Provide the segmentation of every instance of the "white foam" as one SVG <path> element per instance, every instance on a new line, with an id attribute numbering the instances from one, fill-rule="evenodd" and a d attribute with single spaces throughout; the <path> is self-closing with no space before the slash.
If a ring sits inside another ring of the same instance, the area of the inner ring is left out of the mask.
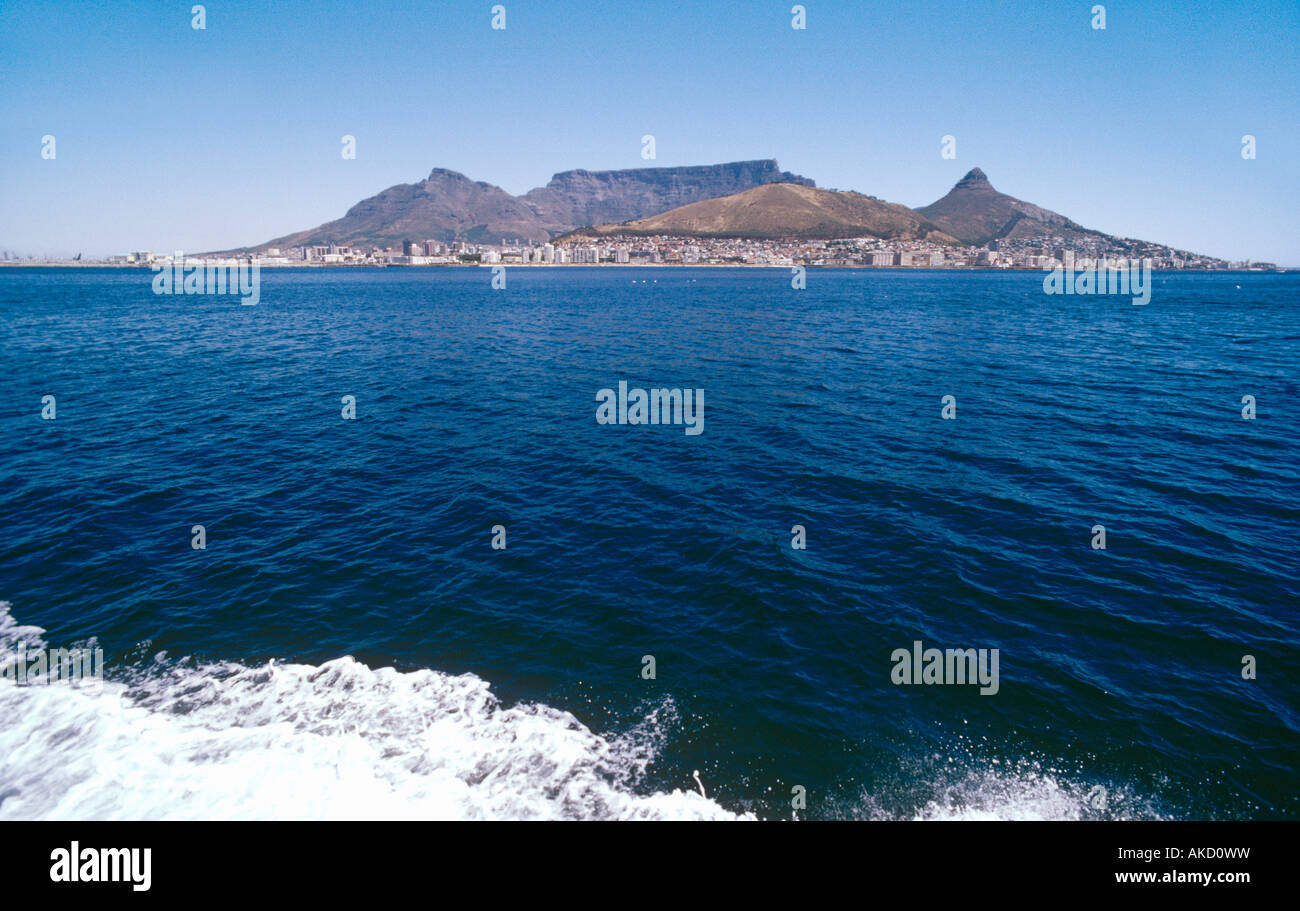
<path id="1" fill-rule="evenodd" d="M 160 663 L 152 670 L 106 683 L 98 692 L 62 685 L 22 687 L 0 679 L 0 819 L 732 819 L 738 817 L 690 789 L 640 794 L 636 788 L 655 752 L 667 702 L 628 735 L 603 738 L 565 711 L 531 703 L 505 707 L 478 676 L 370 668 L 347 656 L 318 666 Z M 0 601 L 0 650 L 43 647 L 40 628 L 19 626 Z"/>
<path id="2" fill-rule="evenodd" d="M 960 769 L 954 765 L 941 768 L 925 763 L 914 764 L 907 794 L 863 795 L 847 815 L 870 819 L 907 819 L 919 821 L 1042 820 L 1123 820 L 1164 818 L 1150 798 L 1137 795 L 1127 786 L 1086 781 L 1053 768 L 1046 768 L 1037 760 L 1023 760 L 1012 763 L 997 762 Z"/>
<path id="3" fill-rule="evenodd" d="M 918 810 L 913 817 L 918 820 L 1069 820 L 1129 818 L 1127 809 L 1118 803 L 1126 796 L 1103 790 L 1084 788 L 1053 774 L 1030 770 L 1011 773 L 989 771 L 971 772 L 957 782 L 944 786 L 938 795 Z"/>

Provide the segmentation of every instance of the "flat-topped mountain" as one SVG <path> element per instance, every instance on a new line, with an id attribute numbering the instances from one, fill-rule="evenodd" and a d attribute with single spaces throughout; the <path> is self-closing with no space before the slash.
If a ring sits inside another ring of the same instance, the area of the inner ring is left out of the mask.
<path id="1" fill-rule="evenodd" d="M 1045 235 L 1057 235 L 1069 241 L 1083 235 L 1105 237 L 1101 233 L 1084 228 L 1063 215 L 1001 193 L 992 186 L 984 172 L 978 167 L 970 171 L 941 199 L 915 211 L 964 243 L 980 246 L 994 240 L 1027 238 Z"/>
<path id="2" fill-rule="evenodd" d="M 701 166 L 649 168 L 607 171 L 571 170 L 554 175 L 548 184 L 517 198 L 501 188 L 450 170 L 435 168 L 423 182 L 396 185 L 354 205 L 341 219 L 244 249 L 255 250 L 322 244 L 387 247 L 407 240 L 467 241 L 474 243 L 499 243 L 504 238 L 539 242 L 581 226 L 646 217 L 689 203 L 784 180 L 811 186 L 813 181 L 781 170 L 776 161 L 768 159 Z"/>
<path id="3" fill-rule="evenodd" d="M 720 198 L 698 202 L 647 218 L 577 230 L 575 234 L 591 236 L 626 235 L 663 235 L 773 239 L 785 238 L 826 239 L 868 235 L 883 239 L 923 239 L 952 244 L 956 240 L 911 209 L 854 192 L 833 191 L 792 183 L 774 183 Z"/>
<path id="4" fill-rule="evenodd" d="M 781 170 L 775 160 L 768 159 L 702 166 L 647 168 L 596 172 L 576 170 L 556 174 L 545 187 L 534 189 L 521 197 L 550 231 L 560 233 L 582 226 L 592 226 L 647 217 L 699 201 L 729 195 L 768 184 L 787 183 L 816 186 L 813 180 Z"/>
<path id="5" fill-rule="evenodd" d="M 571 170 L 554 175 L 548 184 L 516 198 L 501 188 L 439 167 L 418 183 L 396 185 L 353 206 L 338 220 L 229 253 L 330 244 L 358 247 L 395 247 L 405 240 L 494 244 L 517 241 L 540 243 L 562 236 L 660 235 L 749 238 L 757 240 L 865 237 L 983 246 L 996 240 L 1041 242 L 1049 238 L 1090 251 L 1149 255 L 1163 251 L 1180 259 L 1196 255 L 1085 228 L 1065 216 L 996 191 L 980 168 L 971 169 L 941 200 L 915 210 L 859 193 L 818 189 L 812 180 L 781 170 L 774 159 L 712 165 L 600 171 Z"/>

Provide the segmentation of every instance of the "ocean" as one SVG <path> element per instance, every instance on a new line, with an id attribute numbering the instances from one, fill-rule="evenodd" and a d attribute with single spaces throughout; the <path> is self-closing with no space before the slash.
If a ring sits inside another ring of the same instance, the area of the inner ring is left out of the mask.
<path id="1" fill-rule="evenodd" d="M 1300 565 L 1300 275 L 1154 273 L 1151 299 L 1045 295 L 1042 273 L 808 270 L 806 290 L 792 290 L 789 269 L 511 268 L 500 290 L 487 269 L 264 269 L 255 307 L 228 295 L 154 295 L 149 270 L 0 268 L 0 656 L 62 648 L 102 648 L 103 686 L 0 679 L 0 819 L 312 818 L 1203 819 L 1296 818 Z M 598 395 L 618 388 L 697 390 L 698 425 L 597 421 Z M 991 685 L 930 665 L 929 648 L 976 653 Z"/>

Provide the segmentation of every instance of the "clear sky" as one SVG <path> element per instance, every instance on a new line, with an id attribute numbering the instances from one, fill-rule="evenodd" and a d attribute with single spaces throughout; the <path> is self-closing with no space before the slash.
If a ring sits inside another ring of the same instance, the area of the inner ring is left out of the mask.
<path id="1" fill-rule="evenodd" d="M 930 3 L 805 0 L 807 29 L 792 29 L 791 1 L 505 0 L 506 30 L 491 29 L 492 2 L 208 1 L 205 31 L 191 28 L 191 2 L 0 1 L 0 247 L 25 253 L 102 255 L 138 249 L 199 251 L 252 244 L 340 217 L 356 201 L 444 166 L 521 194 L 561 170 L 700 164 L 768 157 L 826 187 L 856 190 L 914 207 L 933 202 L 971 167 L 982 167 L 996 188 L 1102 230 L 1229 258 L 1300 264 L 1300 6 L 1296 0 L 1106 3 L 1106 30 L 1091 28 L 1093 2 L 948 0 Z M 641 159 L 641 136 L 656 136 L 656 161 Z M 1242 159 L 1242 135 L 1256 136 L 1257 159 Z M 340 156 L 342 135 L 356 136 L 356 160 Z M 956 160 L 939 155 L 943 135 L 956 136 Z M 56 159 L 40 156 L 45 135 L 55 136 Z"/>

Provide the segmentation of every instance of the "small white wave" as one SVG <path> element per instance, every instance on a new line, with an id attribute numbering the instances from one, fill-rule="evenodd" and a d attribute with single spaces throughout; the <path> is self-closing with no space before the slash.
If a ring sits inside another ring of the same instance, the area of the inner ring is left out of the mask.
<path id="1" fill-rule="evenodd" d="M 1086 781 L 1030 759 L 1008 764 L 1000 761 L 978 767 L 919 770 L 916 778 L 910 780 L 906 794 L 863 795 L 847 816 L 871 819 L 907 819 L 920 821 L 1039 820 L 1120 820 L 1164 818 L 1150 799 L 1138 795 L 1126 786 Z"/>
<path id="2" fill-rule="evenodd" d="M 1153 818 L 1146 809 L 1132 806 L 1130 795 L 1121 789 L 1112 790 L 1099 785 L 1082 786 L 1049 773 L 1028 770 L 1012 773 L 987 771 L 970 773 L 958 782 L 944 786 L 939 794 L 918 810 L 914 818 L 920 820 L 1064 820 Z"/>
<path id="3" fill-rule="evenodd" d="M 669 701 L 626 736 L 603 738 L 566 712 L 540 704 L 502 705 L 482 678 L 424 670 L 402 673 L 390 668 L 372 669 L 347 656 L 318 666 L 160 663 L 150 671 L 108 682 L 97 692 L 65 685 L 23 686 L 0 679 L 0 819 L 733 819 L 738 817 L 690 789 L 646 794 L 634 790 L 655 752 Z M 40 628 L 19 626 L 0 601 L 0 650 L 43 647 Z"/>

